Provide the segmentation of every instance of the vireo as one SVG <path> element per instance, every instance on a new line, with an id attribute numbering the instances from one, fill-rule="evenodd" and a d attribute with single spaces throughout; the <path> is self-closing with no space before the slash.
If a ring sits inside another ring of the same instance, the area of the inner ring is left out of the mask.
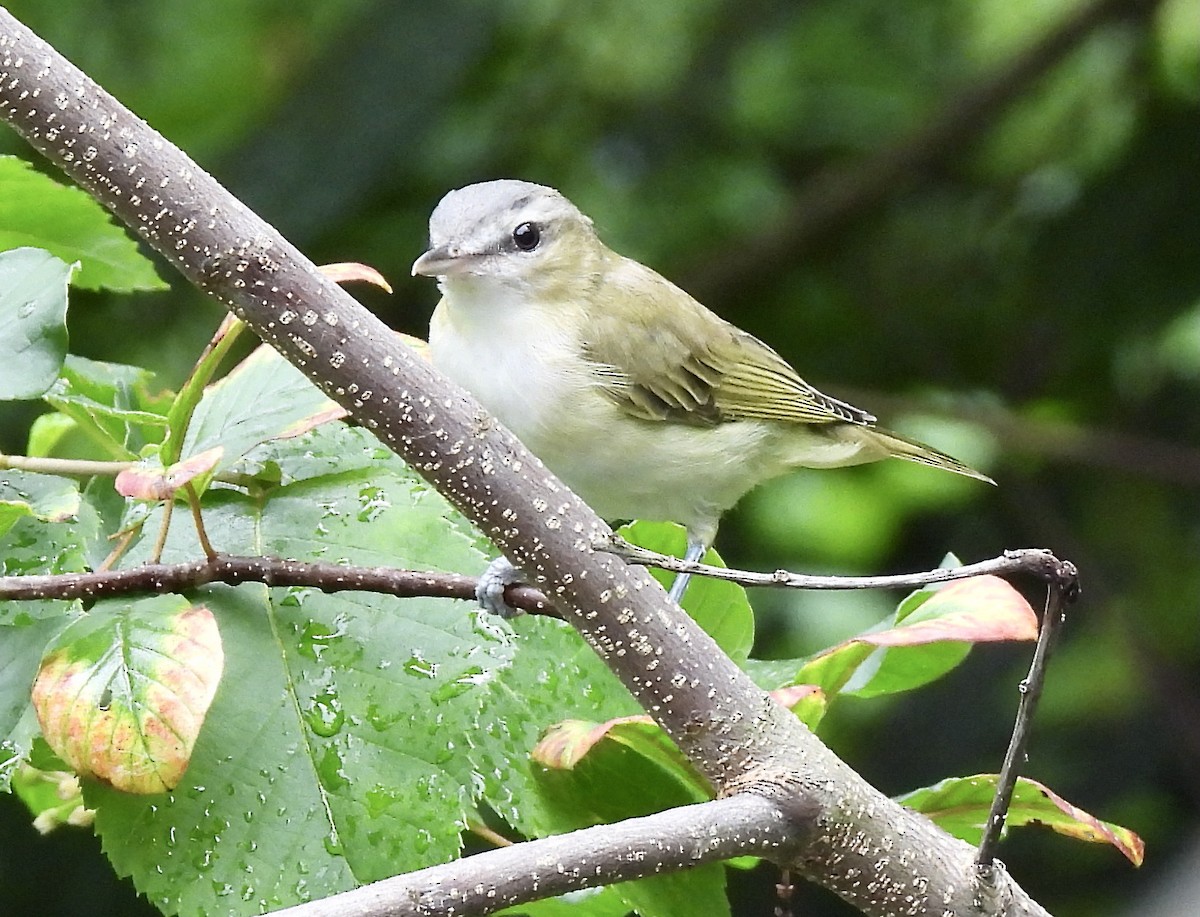
<path id="1" fill-rule="evenodd" d="M 437 277 L 443 296 L 430 321 L 429 346 L 433 364 L 469 391 L 559 477 L 605 519 L 675 520 L 687 529 L 689 559 L 699 559 L 715 537 L 720 516 L 756 485 L 798 467 L 831 468 L 896 457 L 986 481 L 990 479 L 942 452 L 875 426 L 874 416 L 810 387 L 771 347 L 722 319 L 652 269 L 610 250 L 597 236 L 592 221 L 555 189 L 518 180 L 496 180 L 449 192 L 430 218 L 430 248 L 413 263 L 412 273 Z M 514 578 L 512 568 L 494 567 L 480 599 L 488 608 Z M 677 577 L 671 592 L 678 601 L 687 578 Z"/>

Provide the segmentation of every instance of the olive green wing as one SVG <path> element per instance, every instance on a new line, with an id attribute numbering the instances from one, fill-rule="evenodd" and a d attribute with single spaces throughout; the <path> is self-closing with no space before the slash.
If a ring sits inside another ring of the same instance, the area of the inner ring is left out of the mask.
<path id="1" fill-rule="evenodd" d="M 590 363 L 596 383 L 609 398 L 630 415 L 648 420 L 708 425 L 735 419 L 820 424 L 839 422 L 868 425 L 876 418 L 811 387 L 771 348 L 710 312 L 686 293 L 638 263 L 623 259 L 608 273 L 596 297 L 608 307 L 590 316 L 583 343 L 583 355 Z"/>

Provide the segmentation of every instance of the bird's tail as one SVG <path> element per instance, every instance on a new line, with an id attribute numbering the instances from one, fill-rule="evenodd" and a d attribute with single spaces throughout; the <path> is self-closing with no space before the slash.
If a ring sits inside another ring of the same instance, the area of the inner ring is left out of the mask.
<path id="1" fill-rule="evenodd" d="M 893 432 L 875 427 L 871 427 L 870 432 L 877 441 L 877 445 L 883 449 L 891 456 L 916 463 L 949 471 L 995 485 L 995 481 L 986 475 L 968 466 L 949 455 L 920 442 L 902 436 Z"/>

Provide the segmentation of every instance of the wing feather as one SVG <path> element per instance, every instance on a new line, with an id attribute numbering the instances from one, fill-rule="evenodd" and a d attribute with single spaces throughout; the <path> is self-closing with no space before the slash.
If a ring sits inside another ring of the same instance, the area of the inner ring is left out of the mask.
<path id="1" fill-rule="evenodd" d="M 610 309 L 593 317 L 583 345 L 584 357 L 590 361 L 596 383 L 611 400 L 630 415 L 648 420 L 703 425 L 742 419 L 811 424 L 843 423 L 871 425 L 874 416 L 822 393 L 804 381 L 772 348 L 724 321 L 650 269 L 621 257 L 602 282 L 611 286 Z"/>

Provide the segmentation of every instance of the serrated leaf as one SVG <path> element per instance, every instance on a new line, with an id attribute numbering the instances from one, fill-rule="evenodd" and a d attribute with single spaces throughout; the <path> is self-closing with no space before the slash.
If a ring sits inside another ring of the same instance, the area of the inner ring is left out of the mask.
<path id="1" fill-rule="evenodd" d="M 3 603 L 8 609 L 9 622 L 0 624 L 0 791 L 7 790 L 22 761 L 27 760 L 39 731 L 30 700 L 30 690 L 42 655 L 49 642 L 63 629 L 68 606 L 78 610 L 77 604 L 58 602 L 54 603 Z M 53 605 L 58 613 L 35 617 L 18 608 L 10 607 L 20 605 Z"/>
<path id="2" fill-rule="evenodd" d="M 47 402 L 72 420 L 91 441 L 100 445 L 113 459 L 134 460 L 145 446 L 160 443 L 166 431 L 166 415 L 171 403 L 170 394 L 150 392 L 155 378 L 152 372 L 128 365 L 99 362 L 68 354 L 59 378 L 44 397 Z"/>
<path id="3" fill-rule="evenodd" d="M 345 411 L 329 399 L 299 371 L 272 348 L 262 344 L 227 375 L 206 390 L 191 418 L 180 455 L 185 458 L 216 448 L 224 450 L 219 469 L 231 467 L 253 448 L 271 440 L 297 436 L 319 425 L 345 416 Z"/>
<path id="4" fill-rule="evenodd" d="M 0 328 L 4 329 L 0 337 L 0 400 L 15 400 L 36 398 L 44 393 L 58 377 L 67 349 L 66 319 L 68 286 L 73 267 L 41 249 L 21 248 L 10 251 L 0 251 Z M 4 192 L 0 180 L 0 196 Z M 0 248 L 3 235 L 0 230 Z"/>
<path id="5" fill-rule="evenodd" d="M 152 263 L 140 254 L 136 243 L 91 196 L 79 189 L 61 184 L 31 168 L 29 163 L 12 156 L 0 156 L 0 250 L 27 247 L 46 249 L 66 263 L 79 262 L 81 269 L 74 281 L 75 285 L 90 290 L 107 289 L 120 292 L 163 290 L 168 287 L 156 274 Z"/>
<path id="6" fill-rule="evenodd" d="M 193 747 L 219 682 L 224 660 L 220 637 L 211 610 L 176 596 L 163 596 L 130 602 L 99 602 L 90 613 L 60 634 L 42 661 L 31 695 L 45 739 L 55 753 L 81 775 L 96 777 L 127 793 L 158 794 L 174 788 L 187 768 Z"/>
<path id="7" fill-rule="evenodd" d="M 1063 835 L 1095 843 L 1106 843 L 1115 847 L 1136 866 L 1140 866 L 1144 857 L 1144 843 L 1138 835 L 1126 828 L 1103 821 L 1066 801 L 1040 782 L 1019 777 L 1006 818 L 1007 828 L 1041 824 Z M 900 803 L 926 815 L 954 836 L 973 844 L 978 844 L 990 810 L 998 779 L 996 775 L 984 774 L 969 777 L 949 778 L 929 787 L 916 790 L 897 798 Z"/>
<path id="8" fill-rule="evenodd" d="M 186 778 L 174 792 L 150 801 L 89 786 L 86 801 L 98 809 L 97 828 L 114 866 L 165 912 L 196 915 L 219 912 L 249 915 L 456 857 L 481 776 L 473 753 L 500 746 L 488 733 L 508 724 L 483 718 L 483 703 L 514 654 L 513 635 L 504 622 L 481 619 L 472 604 L 432 598 L 399 599 L 367 593 L 324 594 L 313 590 L 248 585 L 200 590 L 221 622 L 226 648 L 226 675 L 198 742 Z M 275 447 L 276 460 L 287 467 L 289 446 L 310 474 L 286 486 L 267 487 L 252 498 L 229 489 L 205 494 L 204 520 L 211 541 L 224 551 L 426 569 L 482 570 L 486 563 L 477 534 L 431 489 L 366 432 L 332 423 Z M 163 555 L 168 562 L 200 556 L 191 526 L 173 527 Z M 148 548 L 140 545 L 128 560 L 135 564 Z M 338 457 L 340 462 L 317 462 L 313 456 Z"/>
<path id="9" fill-rule="evenodd" d="M 738 584 L 722 580 L 697 576 L 691 579 L 682 603 L 684 609 L 721 647 L 739 665 L 748 657 L 754 641 L 754 616 L 744 588 Z M 618 533 L 632 543 L 659 553 L 682 556 L 686 548 L 686 533 L 682 527 L 671 523 L 638 521 L 620 528 Z M 649 568 L 652 575 L 668 590 L 676 574 L 654 568 Z M 710 549 L 702 560 L 709 565 L 725 566 L 716 550 Z"/>
<path id="10" fill-rule="evenodd" d="M 21 517 L 30 517 L 47 522 L 61 522 L 74 518 L 80 508 L 80 495 L 77 483 L 65 478 L 11 469 L 0 470 L 0 536 L 5 535 Z"/>

